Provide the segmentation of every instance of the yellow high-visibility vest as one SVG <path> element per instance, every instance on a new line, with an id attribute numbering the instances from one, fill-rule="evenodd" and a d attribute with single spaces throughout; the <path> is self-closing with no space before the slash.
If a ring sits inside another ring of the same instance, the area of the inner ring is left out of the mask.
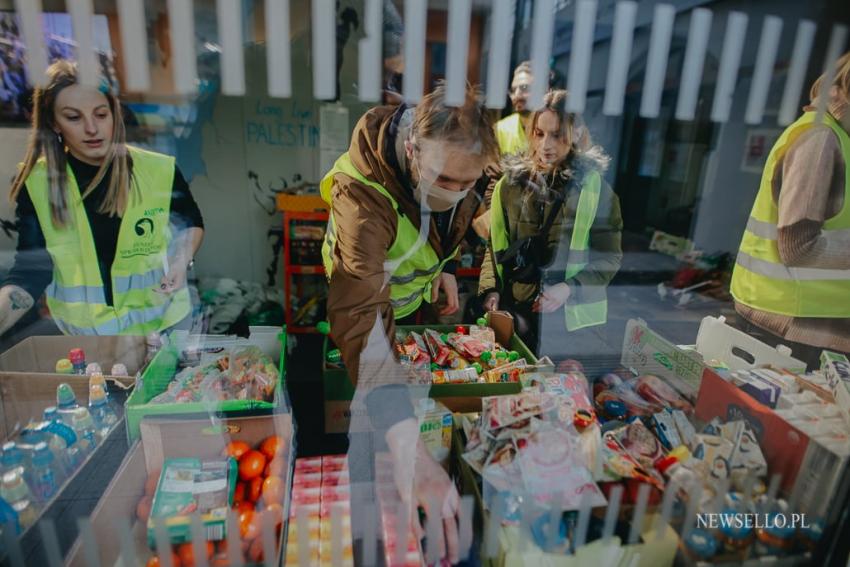
<path id="1" fill-rule="evenodd" d="M 514 113 L 496 122 L 496 135 L 501 155 L 516 154 L 524 153 L 528 148 L 528 141 L 518 113 Z"/>
<path id="2" fill-rule="evenodd" d="M 357 170 L 346 151 L 336 162 L 333 168 L 323 178 L 320 185 L 321 195 L 326 202 L 332 204 L 332 189 L 335 174 L 343 174 L 375 190 L 386 198 L 391 204 L 397 215 L 397 228 L 395 240 L 387 252 L 386 260 L 390 267 L 391 276 L 389 280 L 391 304 L 396 320 L 412 314 L 420 307 L 423 301 L 430 302 L 431 284 L 441 273 L 446 263 L 456 255 L 457 248 L 442 261 L 428 241 L 419 242 L 419 231 L 407 216 L 400 213 L 398 203 L 386 189 L 378 183 L 368 179 Z M 322 248 L 323 264 L 329 282 L 333 271 L 333 256 L 336 243 L 336 232 L 333 212 L 331 212 Z"/>
<path id="3" fill-rule="evenodd" d="M 113 305 L 107 305 L 94 240 L 79 188 L 69 165 L 67 171 L 67 187 L 70 218 L 64 227 L 55 226 L 51 217 L 47 168 L 43 157 L 37 163 L 25 182 L 45 238 L 46 248 L 53 261 L 53 279 L 46 290 L 47 304 L 57 326 L 66 334 L 97 335 L 141 335 L 166 329 L 181 321 L 189 314 L 191 306 L 187 287 L 168 295 L 154 291 L 164 275 L 169 243 L 172 238 L 169 221 L 175 158 L 127 146 L 133 161 L 133 183 L 138 184 L 140 199 L 131 199 L 121 221 L 115 257 L 111 269 Z"/>
<path id="4" fill-rule="evenodd" d="M 800 135 L 815 124 L 816 112 L 807 112 L 784 131 L 770 152 L 763 173 L 759 190 L 746 227 L 736 261 L 731 284 L 731 292 L 736 301 L 758 310 L 795 317 L 844 318 L 850 317 L 850 270 L 789 267 L 782 263 L 778 247 L 778 208 L 772 193 L 772 180 L 778 164 L 789 148 Z M 825 233 L 850 230 L 850 171 L 845 180 L 845 191 L 843 207 L 839 213 L 825 222 L 822 229 Z M 822 122 L 829 126 L 838 138 L 846 167 L 850 165 L 850 137 L 834 118 L 825 112 Z"/>

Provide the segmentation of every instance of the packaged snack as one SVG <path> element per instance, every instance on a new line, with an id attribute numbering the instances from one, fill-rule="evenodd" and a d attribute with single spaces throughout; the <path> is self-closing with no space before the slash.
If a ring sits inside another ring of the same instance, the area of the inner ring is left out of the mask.
<path id="1" fill-rule="evenodd" d="M 478 360 L 484 352 L 491 350 L 494 345 L 485 343 L 478 339 L 471 336 L 455 333 L 447 335 L 448 344 L 459 354 L 469 360 Z"/>
<path id="2" fill-rule="evenodd" d="M 493 329 L 487 325 L 487 321 L 483 318 L 479 318 L 476 325 L 471 325 L 469 329 L 469 336 L 485 343 L 493 345 L 496 345 L 495 333 Z"/>
<path id="3" fill-rule="evenodd" d="M 622 428 L 618 430 L 617 438 L 620 443 L 639 464 L 646 470 L 652 470 L 654 464 L 657 460 L 665 455 L 665 451 L 657 437 L 638 419 L 635 419 Z"/>
<path id="4" fill-rule="evenodd" d="M 396 343 L 396 349 L 399 355 L 399 361 L 403 364 L 416 367 L 425 366 L 429 365 L 431 361 L 429 352 L 422 336 L 416 332 L 412 332 L 399 343 Z"/>
<path id="5" fill-rule="evenodd" d="M 712 484 L 718 484 L 730 476 L 730 461 L 734 447 L 732 442 L 718 435 L 698 434 L 695 438 L 695 445 L 692 453 L 694 458 L 698 461 L 695 465 L 707 481 Z"/>
<path id="6" fill-rule="evenodd" d="M 630 416 L 648 417 L 662 410 L 661 406 L 646 400 L 633 391 L 628 383 L 624 383 L 612 388 L 601 391 L 595 398 L 595 402 L 598 407 L 603 406 L 606 401 L 613 400 L 621 402 L 625 405 Z"/>
<path id="7" fill-rule="evenodd" d="M 486 430 L 490 431 L 511 425 L 516 423 L 557 409 L 557 402 L 556 397 L 548 393 L 530 392 L 523 392 L 515 395 L 486 397 L 482 399 L 482 423 Z"/>
<path id="8" fill-rule="evenodd" d="M 678 434 L 678 430 L 673 419 L 672 414 L 666 410 L 661 412 L 654 414 L 652 418 L 652 424 L 657 436 L 666 449 L 670 450 L 682 444 L 682 441 Z"/>
<path id="9" fill-rule="evenodd" d="M 205 530 L 206 540 L 220 540 L 225 538 L 227 513 L 232 504 L 237 476 L 237 464 L 234 459 L 225 457 L 210 459 L 182 458 L 165 459 L 153 501 L 147 529 L 148 541 L 151 547 L 155 547 L 155 530 L 159 522 L 164 522 L 172 543 L 182 543 L 191 541 L 191 517 L 195 514 L 200 514 Z"/>
<path id="10" fill-rule="evenodd" d="M 436 370 L 431 372 L 432 384 L 459 384 L 480 382 L 477 370 L 471 366 L 466 368 L 450 370 Z"/>
<path id="11" fill-rule="evenodd" d="M 834 398 L 835 402 L 841 410 L 843 419 L 850 425 L 850 362 L 844 355 L 824 350 L 821 355 L 821 370 L 825 377 L 830 391 Z"/>
<path id="12" fill-rule="evenodd" d="M 426 329 L 424 332 L 424 339 L 430 353 L 432 363 L 441 367 L 445 366 L 449 358 L 451 351 L 450 347 L 445 342 L 439 333 L 431 329 Z"/>
<path id="13" fill-rule="evenodd" d="M 673 410 L 671 414 L 677 429 L 678 435 L 682 443 L 689 448 L 692 446 L 696 433 L 695 429 L 685 414 L 680 410 Z"/>
<path id="14" fill-rule="evenodd" d="M 762 476 L 767 474 L 767 464 L 754 433 L 743 420 L 725 423 L 721 428 L 721 435 L 732 443 L 733 447 L 729 462 L 731 477 L 738 476 L 742 478 L 750 475 Z"/>
<path id="15" fill-rule="evenodd" d="M 483 381 L 487 383 L 506 383 L 519 382 L 522 371 L 527 365 L 526 359 L 520 359 L 484 372 L 482 376 Z"/>
<path id="16" fill-rule="evenodd" d="M 602 464 L 600 476 L 595 479 L 602 482 L 611 481 L 619 481 L 625 479 L 634 479 L 651 484 L 659 488 L 663 488 L 664 483 L 659 473 L 652 469 L 646 469 L 640 465 L 622 445 L 617 438 L 617 430 L 604 433 L 601 446 L 602 454 Z"/>
<path id="17" fill-rule="evenodd" d="M 613 388 L 623 383 L 622 379 L 618 374 L 609 373 L 598 378 L 593 385 L 593 391 L 594 397 L 604 390 Z"/>
<path id="18" fill-rule="evenodd" d="M 687 413 L 693 413 L 693 406 L 680 395 L 669 385 L 656 375 L 643 375 L 636 380 L 634 388 L 637 393 L 643 398 L 663 407 L 668 407 L 681 410 Z"/>

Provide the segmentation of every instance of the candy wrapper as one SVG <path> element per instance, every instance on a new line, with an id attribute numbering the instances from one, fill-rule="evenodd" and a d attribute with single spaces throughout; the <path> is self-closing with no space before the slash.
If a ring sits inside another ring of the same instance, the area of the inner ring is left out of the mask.
<path id="1" fill-rule="evenodd" d="M 490 432 L 530 418 L 548 413 L 557 409 L 557 398 L 549 393 L 529 392 L 523 392 L 515 395 L 486 397 L 482 399 L 482 423 L 485 430 Z"/>
<path id="2" fill-rule="evenodd" d="M 646 469 L 625 449 L 618 439 L 617 430 L 604 433 L 601 446 L 602 456 L 602 468 L 596 480 L 603 482 L 618 481 L 625 479 L 633 479 L 652 484 L 661 490 L 664 486 L 664 481 L 654 468 Z"/>
<path id="3" fill-rule="evenodd" d="M 673 410 L 671 413 L 673 420 L 676 426 L 679 438 L 683 444 L 692 449 L 696 433 L 695 429 L 685 414 L 680 410 Z"/>
<path id="4" fill-rule="evenodd" d="M 667 410 L 654 414 L 652 418 L 652 424 L 655 432 L 658 438 L 667 450 L 669 450 L 683 444 L 678 432 L 675 422 L 671 413 Z"/>
<path id="5" fill-rule="evenodd" d="M 493 349 L 493 344 L 484 342 L 469 335 L 465 335 L 457 333 L 452 333 L 448 335 L 448 344 L 459 354 L 469 360 L 478 360 L 483 353 Z"/>
<path id="6" fill-rule="evenodd" d="M 593 394 L 595 398 L 602 391 L 614 388 L 620 385 L 625 381 L 617 374 L 613 373 L 608 373 L 598 378 L 593 385 Z"/>
<path id="7" fill-rule="evenodd" d="M 582 373 L 555 374 L 533 373 L 523 373 L 520 378 L 525 389 L 532 388 L 542 392 L 547 392 L 558 396 L 560 406 L 559 415 L 560 420 L 567 423 L 573 423 L 576 411 L 583 410 L 595 416 L 594 408 L 588 397 L 588 385 L 587 380 Z"/>
<path id="8" fill-rule="evenodd" d="M 629 454 L 646 470 L 653 470 L 655 461 L 664 456 L 665 452 L 659 440 L 639 419 L 635 419 L 622 428 L 618 429 L 616 435 L 617 439 Z"/>
<path id="9" fill-rule="evenodd" d="M 508 383 L 519 382 L 523 369 L 528 365 L 524 358 L 515 361 L 484 372 L 482 376 L 483 381 L 487 383 Z"/>
<path id="10" fill-rule="evenodd" d="M 525 487 L 538 505 L 548 508 L 555 507 L 562 510 L 577 510 L 584 494 L 588 495 L 590 507 L 604 506 L 607 502 L 584 464 L 583 457 L 572 436 L 567 431 L 549 426 L 533 433 L 525 438 L 515 440 L 518 449 L 517 458 Z"/>
<path id="11" fill-rule="evenodd" d="M 475 383 L 480 381 L 479 376 L 475 368 L 467 367 L 468 368 L 449 370 L 436 370 L 431 372 L 431 379 L 433 384 L 454 384 Z"/>
<path id="12" fill-rule="evenodd" d="M 517 449 L 513 442 L 506 442 L 497 447 L 489 456 L 483 468 L 482 477 L 498 491 L 509 491 L 518 487 L 522 481 L 522 474 L 516 459 Z"/>
<path id="13" fill-rule="evenodd" d="M 479 325 L 471 325 L 469 329 L 469 336 L 482 342 L 491 345 L 496 345 L 495 331 L 491 328 L 492 327 Z"/>
<path id="14" fill-rule="evenodd" d="M 452 349 L 444 342 L 439 333 L 430 329 L 426 329 L 424 332 L 424 339 L 430 354 L 432 363 L 442 367 L 446 366 Z"/>
<path id="15" fill-rule="evenodd" d="M 640 396 L 631 388 L 629 383 L 624 383 L 612 388 L 601 391 L 595 398 L 596 407 L 602 407 L 606 401 L 617 401 L 623 403 L 626 407 L 629 416 L 649 417 L 662 410 L 662 406 L 646 400 Z"/>
<path id="16" fill-rule="evenodd" d="M 422 336 L 415 332 L 411 332 L 404 340 L 395 345 L 399 354 L 400 363 L 416 367 L 426 366 L 430 364 L 431 360 L 428 349 Z"/>
<path id="17" fill-rule="evenodd" d="M 654 375 L 643 375 L 636 380 L 634 388 L 637 393 L 645 399 L 662 407 L 668 407 L 681 410 L 689 414 L 693 413 L 693 406 L 669 385 L 660 378 Z"/>

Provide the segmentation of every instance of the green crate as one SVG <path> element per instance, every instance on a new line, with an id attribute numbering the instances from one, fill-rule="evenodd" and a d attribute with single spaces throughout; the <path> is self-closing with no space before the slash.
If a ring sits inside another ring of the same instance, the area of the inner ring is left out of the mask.
<path id="1" fill-rule="evenodd" d="M 347 431 L 348 411 L 348 403 L 354 398 L 354 387 L 345 369 L 327 367 L 326 356 L 331 341 L 326 337 L 324 343 L 322 365 L 322 375 L 324 391 L 326 433 L 339 433 Z M 472 384 L 438 384 L 430 386 L 429 397 L 439 399 L 456 398 L 467 398 L 474 399 L 490 396 L 516 394 L 521 391 L 521 383 L 476 383 Z M 517 351 L 529 364 L 536 363 L 537 358 L 515 333 L 507 348 Z M 418 326 L 398 326 L 399 331 L 415 331 L 420 333 L 429 328 L 442 333 L 454 331 L 455 325 L 420 325 Z"/>
<path id="2" fill-rule="evenodd" d="M 253 400 L 229 400 L 214 404 L 198 402 L 186 403 L 150 404 L 150 400 L 165 391 L 177 372 L 179 353 L 176 345 L 169 345 L 158 352 L 144 371 L 139 382 L 125 404 L 125 413 L 127 424 L 127 434 L 131 443 L 140 438 L 140 423 L 144 417 L 202 414 L 213 414 L 247 416 L 257 413 L 270 412 L 280 407 L 285 397 L 285 377 L 286 327 L 279 335 L 281 350 L 279 366 L 280 382 L 276 387 L 273 402 Z"/>

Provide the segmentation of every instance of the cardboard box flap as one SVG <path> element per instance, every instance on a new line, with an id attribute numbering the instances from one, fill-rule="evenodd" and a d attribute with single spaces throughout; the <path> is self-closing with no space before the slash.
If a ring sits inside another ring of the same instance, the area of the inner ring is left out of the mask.
<path id="1" fill-rule="evenodd" d="M 87 361 L 99 363 L 107 375 L 114 363 L 124 363 L 130 375 L 135 375 L 144 365 L 146 350 L 144 337 L 128 336 L 38 336 L 27 338 L 0 355 L 0 372 L 16 372 L 54 374 L 56 361 L 62 358 L 67 358 L 69 351 L 73 348 L 81 348 L 85 351 Z"/>
<path id="2" fill-rule="evenodd" d="M 638 374 L 654 374 L 664 379 L 681 393 L 692 401 L 696 400 L 705 366 L 702 356 L 697 352 L 682 349 L 650 329 L 645 321 L 638 319 L 632 319 L 627 322 L 621 361 L 623 366 L 632 370 Z"/>

